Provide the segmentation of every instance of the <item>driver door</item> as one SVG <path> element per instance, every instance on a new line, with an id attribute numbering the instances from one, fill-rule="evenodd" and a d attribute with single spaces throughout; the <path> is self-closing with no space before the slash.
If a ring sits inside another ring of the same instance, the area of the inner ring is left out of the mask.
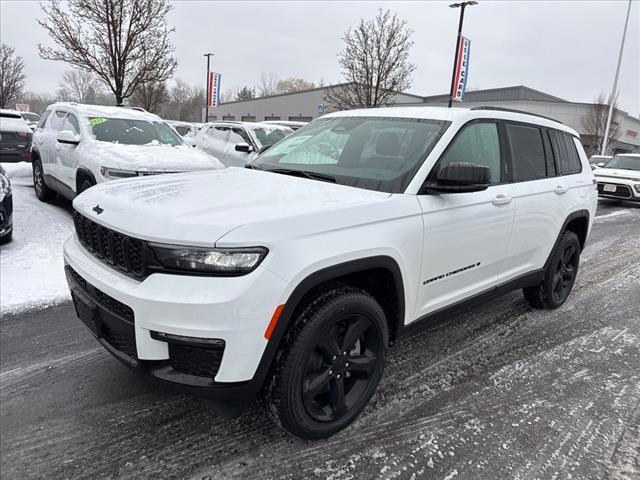
<path id="1" fill-rule="evenodd" d="M 427 194 L 418 196 L 423 215 L 424 241 L 420 283 L 417 296 L 416 319 L 495 287 L 508 250 L 515 210 L 512 200 L 512 186 L 503 180 L 506 176 L 506 162 L 500 139 L 498 122 L 482 120 L 469 123 L 459 131 L 436 164 L 430 176 L 445 165 L 454 162 L 468 162 L 489 167 L 491 171 L 490 187 L 481 192 Z"/>
<path id="2" fill-rule="evenodd" d="M 76 145 L 64 144 L 56 141 L 55 152 L 56 150 L 56 162 L 58 175 L 59 179 L 75 192 L 75 174 L 77 169 L 78 157 L 77 151 L 82 145 Z M 68 130 L 80 136 L 80 128 L 77 118 L 70 112 L 66 117 L 60 131 Z"/>

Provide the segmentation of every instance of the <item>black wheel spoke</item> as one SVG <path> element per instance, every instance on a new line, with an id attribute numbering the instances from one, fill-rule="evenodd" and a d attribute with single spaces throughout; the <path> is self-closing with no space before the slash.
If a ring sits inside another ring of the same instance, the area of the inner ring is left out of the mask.
<path id="1" fill-rule="evenodd" d="M 325 370 L 309 380 L 306 381 L 303 388 L 303 394 L 308 400 L 312 400 L 318 395 L 326 391 L 332 376 L 329 375 L 329 370 Z"/>
<path id="2" fill-rule="evenodd" d="M 571 244 L 565 251 L 563 255 L 562 260 L 565 266 L 569 265 L 573 256 L 575 252 L 575 247 Z"/>
<path id="3" fill-rule="evenodd" d="M 372 374 L 375 369 L 376 363 L 376 356 L 372 353 L 362 355 L 349 357 L 349 371 L 356 375 L 361 374 L 368 376 Z"/>
<path id="4" fill-rule="evenodd" d="M 353 349 L 356 343 L 369 326 L 369 321 L 363 317 L 359 317 L 358 320 L 350 324 L 346 333 L 344 339 L 342 347 L 343 352 L 345 351 L 349 352 Z"/>
<path id="5" fill-rule="evenodd" d="M 332 336 L 330 336 L 325 338 L 318 343 L 318 349 L 321 353 L 325 360 L 330 363 L 334 357 L 340 354 L 340 348 L 336 339 Z"/>
<path id="6" fill-rule="evenodd" d="M 333 413 L 335 419 L 339 418 L 345 413 L 347 409 L 345 399 L 344 383 L 342 378 L 340 379 L 335 379 L 331 382 L 330 391 L 330 402 Z"/>

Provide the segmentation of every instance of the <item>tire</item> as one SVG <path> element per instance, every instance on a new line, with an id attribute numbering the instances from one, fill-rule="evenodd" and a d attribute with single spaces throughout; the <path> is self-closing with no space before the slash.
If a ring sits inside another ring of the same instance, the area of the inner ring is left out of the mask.
<path id="1" fill-rule="evenodd" d="M 78 195 L 95 185 L 90 179 L 85 179 L 81 182 L 80 187 L 77 193 Z"/>
<path id="2" fill-rule="evenodd" d="M 3 245 L 8 243 L 12 240 L 12 236 L 13 230 L 12 230 L 7 233 L 4 236 L 0 237 L 0 245 Z"/>
<path id="3" fill-rule="evenodd" d="M 40 159 L 34 159 L 32 163 L 32 167 L 34 188 L 36 195 L 38 199 L 44 202 L 50 202 L 56 197 L 56 192 L 47 186 L 44 178 L 42 165 Z"/>
<path id="4" fill-rule="evenodd" d="M 572 289 L 578 272 L 580 252 L 580 244 L 577 236 L 572 231 L 565 231 L 550 258 L 542 282 L 536 286 L 524 288 L 523 293 L 526 299 L 533 308 L 540 309 L 556 309 L 565 303 Z"/>
<path id="5" fill-rule="evenodd" d="M 364 291 L 349 287 L 339 287 L 321 293 L 304 307 L 283 340 L 264 391 L 263 400 L 268 411 L 278 425 L 286 431 L 303 439 L 315 439 L 326 438 L 347 427 L 363 410 L 376 390 L 383 372 L 389 334 L 386 320 L 383 310 L 373 297 Z"/>

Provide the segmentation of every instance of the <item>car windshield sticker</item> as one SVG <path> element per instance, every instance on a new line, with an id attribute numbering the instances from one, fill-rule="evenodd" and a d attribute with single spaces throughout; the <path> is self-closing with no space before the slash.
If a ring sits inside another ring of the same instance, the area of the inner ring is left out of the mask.
<path id="1" fill-rule="evenodd" d="M 94 126 L 107 121 L 107 119 L 102 117 L 93 117 L 95 118 L 90 118 L 88 122 L 90 126 Z"/>

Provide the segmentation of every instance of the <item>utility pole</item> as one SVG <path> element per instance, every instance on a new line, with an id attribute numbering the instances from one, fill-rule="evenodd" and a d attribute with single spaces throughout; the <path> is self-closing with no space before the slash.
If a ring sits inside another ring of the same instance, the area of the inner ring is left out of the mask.
<path id="1" fill-rule="evenodd" d="M 609 107 L 605 131 L 602 144 L 601 155 L 605 155 L 607 146 L 608 138 L 613 111 L 613 104 L 616 96 L 617 86 L 623 53 L 628 23 L 629 19 L 632 0 L 629 0 L 627 11 L 625 24 L 623 32 L 619 55 L 617 65 L 612 91 L 609 100 Z"/>
<path id="2" fill-rule="evenodd" d="M 450 93 L 448 103 L 448 108 L 451 108 L 454 95 L 455 77 L 457 59 L 458 57 L 464 17 L 464 13 L 466 6 L 471 6 L 479 4 L 475 1 L 472 0 L 459 3 L 450 4 L 449 7 L 452 8 L 461 8 L 460 15 L 458 31 L 457 35 L 455 53 L 453 63 L 453 68 L 451 82 Z"/>
<path id="3" fill-rule="evenodd" d="M 215 54 L 207 53 L 202 56 L 207 57 L 207 63 L 206 84 L 206 88 L 205 111 L 205 123 L 207 123 L 209 118 L 209 109 L 210 87 L 209 77 L 210 67 L 210 58 Z"/>

